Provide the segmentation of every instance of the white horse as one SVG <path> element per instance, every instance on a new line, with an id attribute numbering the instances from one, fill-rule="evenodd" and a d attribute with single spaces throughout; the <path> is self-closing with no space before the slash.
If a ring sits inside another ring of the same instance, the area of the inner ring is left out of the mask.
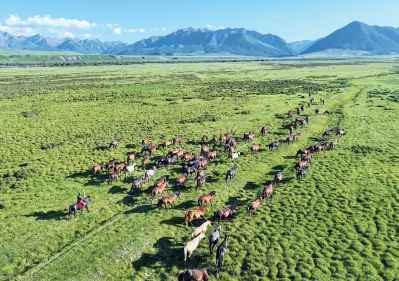
<path id="1" fill-rule="evenodd" d="M 237 158 L 238 160 L 238 158 L 240 154 L 240 152 L 235 152 L 230 155 L 231 159 L 231 161 L 235 161 Z"/>
<path id="2" fill-rule="evenodd" d="M 124 168 L 125 172 L 125 179 L 128 175 L 129 172 L 129 174 L 133 174 L 135 167 L 136 163 L 134 162 L 133 164 L 129 166 L 125 166 Z"/>
<path id="3" fill-rule="evenodd" d="M 191 256 L 194 251 L 198 246 L 200 241 L 205 237 L 205 233 L 203 232 L 201 232 L 198 236 L 187 243 L 184 248 L 184 261 L 186 264 L 187 257 L 191 258 Z"/>
<path id="4" fill-rule="evenodd" d="M 212 221 L 208 220 L 206 221 L 200 226 L 193 231 L 191 235 L 192 237 L 196 237 L 198 235 L 202 232 L 206 233 L 208 226 L 212 225 L 211 224 L 211 222 Z"/>
<path id="5" fill-rule="evenodd" d="M 156 166 L 153 166 L 153 168 L 149 170 L 146 170 L 145 173 L 145 177 L 143 178 L 148 179 L 149 182 L 154 176 L 156 168 Z"/>

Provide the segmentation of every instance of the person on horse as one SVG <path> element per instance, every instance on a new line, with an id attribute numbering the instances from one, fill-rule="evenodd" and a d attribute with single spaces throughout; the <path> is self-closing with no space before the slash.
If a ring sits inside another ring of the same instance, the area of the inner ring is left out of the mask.
<path id="1" fill-rule="evenodd" d="M 77 203 L 79 203 L 83 200 L 82 199 L 80 191 L 79 194 L 77 196 Z"/>

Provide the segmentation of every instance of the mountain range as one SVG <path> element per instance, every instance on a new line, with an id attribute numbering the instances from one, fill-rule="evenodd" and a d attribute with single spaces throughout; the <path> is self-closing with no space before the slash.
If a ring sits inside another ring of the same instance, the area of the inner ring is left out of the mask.
<path id="1" fill-rule="evenodd" d="M 22 36 L 14 36 L 6 32 L 0 32 L 0 49 L 4 50 L 45 51 L 68 51 L 86 54 L 138 55 L 231 55 L 273 57 L 285 57 L 301 55 L 315 54 L 334 51 L 336 53 L 361 53 L 365 55 L 383 55 L 399 53 L 399 28 L 375 26 L 370 26 L 358 21 L 354 21 L 324 37 L 314 41 L 306 40 L 289 43 L 277 35 L 269 34 L 262 34 L 255 31 L 250 31 L 243 28 L 230 28 L 213 31 L 208 29 L 188 28 L 178 30 L 165 36 L 155 36 L 130 44 L 118 41 L 108 42 L 103 42 L 99 40 L 83 40 L 71 38 L 57 39 L 43 36 L 38 34 L 30 37 Z"/>

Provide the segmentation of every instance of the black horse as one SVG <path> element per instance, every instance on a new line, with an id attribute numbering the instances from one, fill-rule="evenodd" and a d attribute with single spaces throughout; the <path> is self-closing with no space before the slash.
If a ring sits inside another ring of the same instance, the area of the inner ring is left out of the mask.
<path id="1" fill-rule="evenodd" d="M 227 253 L 227 244 L 229 236 L 229 234 L 226 234 L 223 243 L 219 245 L 217 249 L 216 258 L 217 268 L 222 267 L 223 262 L 224 258 L 224 257 Z"/>
<path id="2" fill-rule="evenodd" d="M 69 217 L 73 214 L 75 218 L 76 216 L 76 211 L 81 211 L 81 214 L 85 208 L 89 213 L 88 204 L 91 200 L 91 197 L 89 196 L 87 196 L 79 202 L 71 205 L 69 207 L 69 214 L 68 212 Z"/>
<path id="3" fill-rule="evenodd" d="M 232 167 L 234 168 L 229 169 L 226 173 L 225 181 L 226 180 L 229 178 L 230 178 L 230 180 L 235 177 L 236 170 L 236 166 Z"/>

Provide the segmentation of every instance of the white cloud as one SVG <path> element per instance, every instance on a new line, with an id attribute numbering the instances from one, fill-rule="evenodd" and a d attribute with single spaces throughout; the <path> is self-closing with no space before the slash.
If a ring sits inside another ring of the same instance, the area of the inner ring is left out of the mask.
<path id="1" fill-rule="evenodd" d="M 4 20 L 6 24 L 11 27 L 33 27 L 38 26 L 58 28 L 71 28 L 86 29 L 90 29 L 97 24 L 92 24 L 85 20 L 70 19 L 60 18 L 53 18 L 49 15 L 42 16 L 38 15 L 33 16 L 23 20 L 16 15 L 10 15 L 8 19 Z"/>
<path id="2" fill-rule="evenodd" d="M 85 38 L 91 38 L 91 34 L 83 34 L 81 35 Z"/>
<path id="3" fill-rule="evenodd" d="M 20 35 L 28 36 L 36 34 L 37 32 L 31 28 L 29 27 L 20 27 L 12 28 L 14 27 L 5 26 L 0 23 L 0 31 L 5 32 L 7 32 L 13 35 L 19 36 Z"/>
<path id="4" fill-rule="evenodd" d="M 137 33 L 137 32 L 141 33 L 145 33 L 146 31 L 145 29 L 141 28 L 139 29 L 129 29 L 125 30 L 126 32 L 131 33 Z M 156 28 L 155 30 L 157 30 Z"/>
<path id="5" fill-rule="evenodd" d="M 62 37 L 71 38 L 75 38 L 75 35 L 72 33 L 67 31 L 63 33 L 62 36 Z"/>
<path id="6" fill-rule="evenodd" d="M 117 27 L 116 26 L 113 30 L 113 33 L 120 35 L 122 32 L 121 28 Z"/>
<path id="7" fill-rule="evenodd" d="M 213 26 L 209 24 L 205 26 L 207 27 L 205 28 L 209 29 L 213 29 Z"/>

